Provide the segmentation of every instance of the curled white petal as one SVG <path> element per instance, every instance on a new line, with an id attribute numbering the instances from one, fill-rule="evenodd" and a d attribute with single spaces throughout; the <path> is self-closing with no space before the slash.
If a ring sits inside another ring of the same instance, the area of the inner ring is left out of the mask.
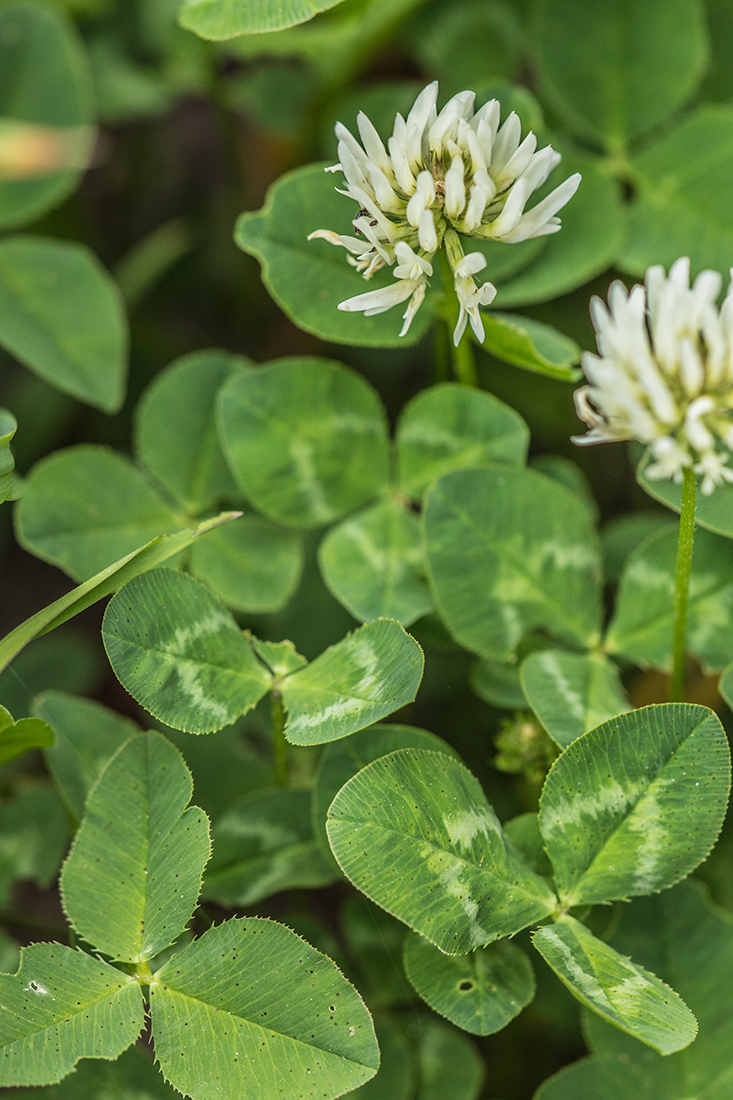
<path id="1" fill-rule="evenodd" d="M 457 264 L 454 270 L 454 274 L 460 277 L 465 277 L 473 275 L 485 268 L 487 263 L 486 257 L 480 252 L 476 251 L 465 255 Z"/>
<path id="2" fill-rule="evenodd" d="M 398 242 L 395 248 L 396 259 L 399 261 L 398 266 L 394 268 L 394 273 L 397 278 L 411 278 L 416 279 L 433 275 L 433 266 L 427 258 L 418 254 L 405 242 Z"/>
<path id="3" fill-rule="evenodd" d="M 310 233 L 307 238 L 308 242 L 315 239 L 323 239 L 334 245 L 344 247 L 353 253 L 360 254 L 364 251 L 363 243 L 356 238 L 347 237 L 330 230 L 317 230 Z"/>
<path id="4" fill-rule="evenodd" d="M 529 184 L 531 192 L 537 189 L 545 182 L 551 172 L 561 161 L 561 155 L 549 146 L 547 146 L 535 153 L 522 174 Z"/>
<path id="5" fill-rule="evenodd" d="M 383 172 L 388 173 L 391 169 L 391 163 L 385 147 L 376 129 L 364 112 L 360 112 L 357 116 L 357 125 L 367 157 L 372 162 L 380 167 Z"/>
<path id="6" fill-rule="evenodd" d="M 464 166 L 461 156 L 455 156 L 445 176 L 445 211 L 448 217 L 452 219 L 458 218 L 464 209 L 466 200 L 466 194 L 464 178 Z"/>
<path id="7" fill-rule="evenodd" d="M 511 189 L 509 196 L 501 212 L 496 219 L 486 227 L 486 235 L 496 239 L 511 240 L 513 234 L 521 220 L 525 204 L 529 196 L 529 190 L 525 180 L 520 178 Z"/>
<path id="8" fill-rule="evenodd" d="M 418 227 L 418 239 L 421 247 L 428 253 L 434 253 L 437 249 L 439 244 L 432 212 L 426 208 L 422 215 Z"/>
<path id="9" fill-rule="evenodd" d="M 426 289 L 426 285 L 423 280 L 417 286 L 413 292 L 408 304 L 408 306 L 403 316 L 403 325 L 399 333 L 400 337 L 404 336 L 408 331 L 414 317 L 424 298 Z"/>
<path id="10" fill-rule="evenodd" d="M 400 211 L 401 203 L 386 175 L 378 165 L 370 163 L 368 168 L 369 178 L 376 201 L 381 209 L 394 213 Z"/>
<path id="11" fill-rule="evenodd" d="M 408 202 L 406 209 L 406 216 L 408 223 L 416 229 L 419 225 L 423 214 L 426 208 L 425 196 L 417 189 Z"/>
<path id="12" fill-rule="evenodd" d="M 465 214 L 464 219 L 464 227 L 468 233 L 480 226 L 484 212 L 489 201 L 489 194 L 478 183 L 474 182 Z"/>
<path id="13" fill-rule="evenodd" d="M 461 260 L 454 270 L 454 284 L 460 307 L 459 315 L 453 336 L 454 346 L 458 345 L 468 322 L 479 342 L 484 343 L 485 333 L 479 309 L 480 305 L 489 305 L 496 295 L 496 288 L 489 282 L 485 282 L 481 287 L 477 287 L 473 279 L 473 271 L 481 270 L 487 261 L 480 253 L 472 253 Z M 477 266 L 476 257 L 482 259 L 484 263 Z"/>
<path id="14" fill-rule="evenodd" d="M 430 171 L 424 169 L 418 174 L 416 182 L 416 192 L 422 196 L 425 208 L 433 207 L 436 197 L 435 181 Z"/>
<path id="15" fill-rule="evenodd" d="M 501 238 L 510 243 L 517 243 L 543 234 L 551 219 L 570 199 L 576 192 L 581 181 L 580 173 L 575 173 L 556 188 L 544 199 L 520 218 L 512 229 Z M 521 177 L 514 186 L 517 187 L 525 179 Z"/>
<path id="16" fill-rule="evenodd" d="M 436 108 L 439 84 L 436 80 L 423 89 L 416 99 L 407 117 L 406 124 L 406 130 L 413 126 L 422 133 L 430 125 L 436 116 Z"/>
<path id="17" fill-rule="evenodd" d="M 537 140 L 534 134 L 530 132 L 507 161 L 502 170 L 494 174 L 494 179 L 498 190 L 501 191 L 518 177 L 523 174 L 530 164 L 537 145 Z"/>
<path id="18" fill-rule="evenodd" d="M 701 491 L 703 495 L 710 495 L 716 487 L 721 485 L 725 482 L 733 483 L 733 470 L 727 464 L 730 455 L 722 455 L 711 449 L 703 454 L 700 459 L 694 466 L 695 473 L 702 476 Z"/>
<path id="19" fill-rule="evenodd" d="M 364 312 L 366 316 L 376 315 L 386 311 L 410 297 L 417 288 L 418 284 L 417 280 L 409 279 L 399 279 L 388 286 L 384 287 L 358 295 L 339 303 L 338 309 L 347 312 Z"/>
<path id="20" fill-rule="evenodd" d="M 502 170 L 519 146 L 521 135 L 521 123 L 516 113 L 512 111 L 498 130 L 495 140 L 492 155 L 492 174 L 495 178 Z"/>

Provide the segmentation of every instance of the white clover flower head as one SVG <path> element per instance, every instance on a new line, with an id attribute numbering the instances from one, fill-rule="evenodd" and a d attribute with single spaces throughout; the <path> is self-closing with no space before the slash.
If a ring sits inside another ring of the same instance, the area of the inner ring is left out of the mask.
<path id="1" fill-rule="evenodd" d="M 339 162 L 326 171 L 343 171 L 346 186 L 338 191 L 357 202 L 360 210 L 353 221 L 356 238 L 321 229 L 309 235 L 348 249 L 350 261 L 367 280 L 383 266 L 394 267 L 394 277 L 410 286 L 392 286 L 353 297 L 338 306 L 346 311 L 363 310 L 368 316 L 411 298 L 401 335 L 406 331 L 425 293 L 433 257 L 444 243 L 447 249 L 461 310 L 454 337 L 456 344 L 469 322 L 479 341 L 485 338 L 478 306 L 490 304 L 497 290 L 488 282 L 477 288 L 472 276 L 485 265 L 462 265 L 464 254 L 458 235 L 514 243 L 557 232 L 561 227 L 557 214 L 577 190 L 581 177 L 576 172 L 529 211 L 524 210 L 531 194 L 542 185 L 561 158 L 550 146 L 537 151 L 537 138 L 531 132 L 521 141 L 521 123 L 513 111 L 500 126 L 500 103 L 494 99 L 474 111 L 474 92 L 466 91 L 454 96 L 438 113 L 437 107 L 438 85 L 436 81 L 422 90 L 405 119 L 398 113 L 386 147 L 367 115 L 359 113 L 357 124 L 361 144 L 340 122 L 336 126 Z M 397 250 L 407 246 L 416 260 L 407 263 Z"/>
<path id="2" fill-rule="evenodd" d="M 690 261 L 686 257 L 675 261 L 667 275 L 661 266 L 652 267 L 646 272 L 645 286 L 635 285 L 629 293 L 618 280 L 610 286 L 607 307 L 598 297 L 591 301 L 591 314 L 596 331 L 599 354 L 583 353 L 582 366 L 589 383 L 574 394 L 577 414 L 590 428 L 586 435 L 573 438 L 579 444 L 634 439 L 647 446 L 651 462 L 646 469 L 648 479 L 682 481 L 684 471 L 689 468 L 702 477 L 701 492 L 709 496 L 718 485 L 733 481 L 731 454 L 733 450 L 733 268 L 729 289 L 720 310 L 716 305 L 723 281 L 718 271 L 702 271 L 690 286 Z"/>

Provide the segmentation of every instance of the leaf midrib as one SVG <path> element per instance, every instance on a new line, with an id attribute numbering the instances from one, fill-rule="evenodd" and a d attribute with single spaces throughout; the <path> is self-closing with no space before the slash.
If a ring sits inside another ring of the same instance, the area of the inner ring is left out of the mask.
<path id="1" fill-rule="evenodd" d="M 101 1006 L 105 1001 L 113 999 L 130 988 L 139 984 L 131 976 L 127 981 L 122 983 L 112 992 L 107 992 L 102 996 L 90 1002 L 86 1002 L 79 1006 L 75 1005 L 73 1011 L 69 1011 L 66 1015 L 58 1017 L 52 1022 L 17 1035 L 2 1046 L 8 1047 L 21 1042 L 36 1035 L 42 1034 L 82 1014 L 89 1009 Z"/>
<path id="2" fill-rule="evenodd" d="M 265 692 L 271 687 L 269 680 L 265 683 L 256 676 L 255 672 L 245 669 L 237 669 L 230 666 L 220 665 L 210 660 L 186 657 L 169 651 L 156 648 L 152 646 L 147 648 L 113 632 L 103 627 L 101 636 L 111 638 L 143 653 L 166 657 L 182 665 L 192 665 L 198 668 L 205 668 L 229 673 L 243 679 L 248 679 L 255 683 L 262 685 Z"/>
<path id="3" fill-rule="evenodd" d="M 326 1048 L 307 1041 L 284 1031 L 279 1031 L 272 1027 L 267 1027 L 245 1016 L 240 1015 L 222 1006 L 217 1006 L 194 995 L 177 988 L 168 980 L 163 981 L 156 976 L 150 987 L 158 986 L 163 997 L 169 991 L 185 1000 L 212 1012 L 224 1013 L 236 1020 L 269 1035 L 276 1036 L 312 1049 L 329 1056 L 367 1069 L 373 1069 L 374 1067 L 344 1055 L 335 1053 Z"/>
<path id="4" fill-rule="evenodd" d="M 390 834 L 409 839 L 417 844 L 427 845 L 436 852 L 448 855 L 464 865 L 477 870 L 483 875 L 494 878 L 520 892 L 525 896 L 539 902 L 545 901 L 539 894 L 532 893 L 525 887 L 511 881 L 503 876 L 498 870 L 490 871 L 483 866 L 483 862 L 475 862 L 462 856 L 457 855 L 452 849 L 440 847 L 428 838 L 417 837 L 389 826 L 340 815 L 327 818 L 329 820 L 364 826 Z M 531 869 L 520 864 L 519 869 L 531 875 Z M 548 907 L 548 913 L 552 910 Z M 489 853 L 492 854 L 489 846 Z"/>

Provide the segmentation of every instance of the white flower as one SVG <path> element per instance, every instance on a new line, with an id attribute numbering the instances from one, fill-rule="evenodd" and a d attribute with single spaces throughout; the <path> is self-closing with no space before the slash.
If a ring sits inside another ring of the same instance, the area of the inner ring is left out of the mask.
<path id="1" fill-rule="evenodd" d="M 339 304 L 338 308 L 344 312 L 363 311 L 367 317 L 384 312 L 393 306 L 410 298 L 410 302 L 404 315 L 404 322 L 400 335 L 405 335 L 425 295 L 427 277 L 433 273 L 432 265 L 423 257 L 417 254 L 404 242 L 400 240 L 395 247 L 396 258 L 401 262 L 395 267 L 393 274 L 398 281 L 388 286 L 353 297 Z"/>
<path id="2" fill-rule="evenodd" d="M 488 281 L 480 287 L 476 286 L 472 276 L 486 266 L 486 259 L 481 253 L 475 252 L 467 255 L 461 259 L 454 269 L 454 283 L 460 306 L 460 312 L 453 338 L 456 347 L 465 331 L 466 323 L 470 320 L 471 327 L 479 342 L 483 342 L 485 335 L 479 309 L 479 305 L 489 305 L 497 294 L 496 288 Z"/>
<path id="3" fill-rule="evenodd" d="M 679 483 L 688 467 L 702 477 L 701 492 L 708 496 L 716 486 L 733 481 L 730 462 L 733 445 L 733 269 L 727 295 L 720 310 L 716 303 L 723 281 L 716 271 L 703 271 L 690 287 L 690 260 L 684 257 L 674 263 L 667 276 L 661 265 L 648 269 L 644 287 L 635 285 L 629 293 L 620 281 L 611 284 L 607 306 L 596 297 L 591 301 L 591 314 L 596 331 L 599 355 L 584 352 L 582 366 L 589 383 L 574 394 L 577 414 L 591 429 L 585 436 L 573 438 L 579 444 L 634 439 L 647 446 L 651 460 L 645 475 L 652 480 L 672 479 Z"/>
<path id="4" fill-rule="evenodd" d="M 561 226 L 557 213 L 578 189 L 580 174 L 572 175 L 531 210 L 524 211 L 531 194 L 542 185 L 561 158 L 550 146 L 537 151 L 537 138 L 530 132 L 522 142 L 520 118 L 512 112 L 500 126 L 500 103 L 494 99 L 474 111 L 474 93 L 465 90 L 452 98 L 438 113 L 437 106 L 438 86 L 436 81 L 422 90 L 406 118 L 398 114 L 386 147 L 370 120 L 361 112 L 356 122 L 361 143 L 339 122 L 336 126 L 339 162 L 327 171 L 343 171 L 346 186 L 340 191 L 358 203 L 360 209 L 353 222 L 357 237 L 345 237 L 327 230 L 317 230 L 308 239 L 321 237 L 350 251 L 349 261 L 367 278 L 384 266 L 403 265 L 397 249 L 404 245 L 428 265 L 451 232 L 455 238 L 451 265 L 461 308 L 456 332 L 464 332 L 468 319 L 478 339 L 484 338 L 478 306 L 489 304 L 496 292 L 491 283 L 476 288 L 471 275 L 482 268 L 456 270 L 463 253 L 457 234 L 512 243 L 557 232 Z M 372 311 L 374 302 L 385 310 L 416 292 L 404 286 L 385 288 L 389 293 L 378 298 L 358 294 L 338 308 Z M 418 280 L 420 302 L 425 294 L 425 279 L 413 274 L 407 281 Z M 417 307 L 411 303 L 403 330 L 404 334 Z"/>

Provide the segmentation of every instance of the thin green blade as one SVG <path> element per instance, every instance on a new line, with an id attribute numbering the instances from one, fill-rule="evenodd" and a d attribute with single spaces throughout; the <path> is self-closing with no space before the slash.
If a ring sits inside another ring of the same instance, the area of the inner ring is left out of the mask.
<path id="1" fill-rule="evenodd" d="M 114 592 L 133 578 L 159 565 L 185 548 L 210 530 L 237 517 L 239 513 L 229 512 L 205 521 L 193 529 L 187 529 L 171 535 L 158 537 L 114 563 L 23 622 L 0 641 L 0 673 L 30 641 L 51 631 L 99 600 Z"/>

